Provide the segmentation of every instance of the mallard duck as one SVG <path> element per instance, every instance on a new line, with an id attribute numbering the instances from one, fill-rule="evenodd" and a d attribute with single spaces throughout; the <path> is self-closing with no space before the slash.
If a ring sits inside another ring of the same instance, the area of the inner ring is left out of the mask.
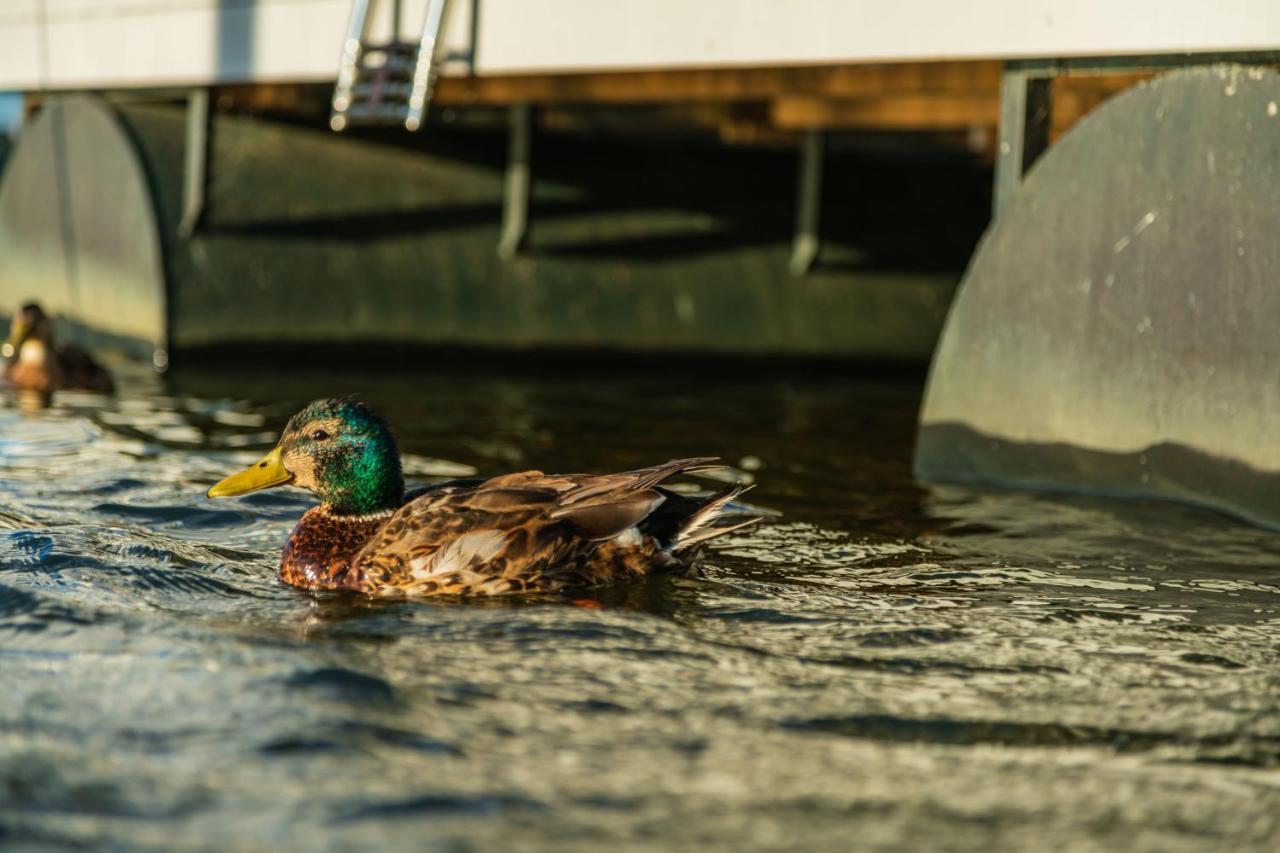
<path id="1" fill-rule="evenodd" d="M 236 496 L 289 484 L 313 492 L 322 502 L 305 513 L 290 535 L 281 556 L 280 577 L 286 583 L 309 590 L 352 590 L 371 595 L 491 595 L 528 592 L 551 592 L 634 579 L 655 571 L 687 567 L 701 543 L 759 520 L 756 516 L 729 513 L 726 506 L 745 489 L 736 484 L 706 498 L 680 495 L 659 485 L 676 475 L 718 468 L 710 458 L 684 459 L 634 471 L 600 475 L 550 475 L 532 470 L 485 479 L 450 481 L 406 495 L 398 448 L 386 423 L 368 407 L 352 400 L 328 399 L 312 402 L 290 419 L 276 447 L 249 468 L 224 479 L 208 490 L 209 498 Z"/>
<path id="2" fill-rule="evenodd" d="M 9 360 L 4 370 L 4 379 L 17 389 L 47 396 L 60 389 L 86 390 L 106 394 L 114 393 L 114 383 L 109 373 L 82 348 L 69 344 L 60 346 L 55 344 L 52 320 L 38 303 L 30 302 L 21 306 L 13 316 L 9 339 L 3 346 L 3 356 Z"/>

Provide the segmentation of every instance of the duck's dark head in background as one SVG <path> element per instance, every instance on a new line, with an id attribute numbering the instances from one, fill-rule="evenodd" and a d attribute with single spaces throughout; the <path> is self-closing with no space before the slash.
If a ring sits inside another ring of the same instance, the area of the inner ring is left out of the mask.
<path id="1" fill-rule="evenodd" d="M 11 325 L 9 338 L 3 346 L 3 357 L 8 358 L 16 357 L 23 344 L 30 340 L 40 341 L 47 346 L 51 344 L 53 336 L 52 321 L 37 302 L 32 301 L 22 304 L 14 314 Z"/>

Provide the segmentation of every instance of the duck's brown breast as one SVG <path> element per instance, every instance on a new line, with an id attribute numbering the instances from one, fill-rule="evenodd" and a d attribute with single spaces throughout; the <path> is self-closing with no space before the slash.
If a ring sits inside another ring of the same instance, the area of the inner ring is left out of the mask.
<path id="1" fill-rule="evenodd" d="M 18 389 L 37 391 L 46 393 L 54 391 L 62 385 L 61 372 L 50 363 L 14 360 L 5 365 L 4 378 Z"/>
<path id="2" fill-rule="evenodd" d="M 356 555 L 364 545 L 386 522 L 390 515 L 368 516 L 354 518 L 332 515 L 323 507 L 314 507 L 303 515 L 291 534 L 282 554 L 280 570 L 281 581 L 297 587 L 316 590 L 345 589 L 366 591 L 365 574 L 355 562 Z"/>

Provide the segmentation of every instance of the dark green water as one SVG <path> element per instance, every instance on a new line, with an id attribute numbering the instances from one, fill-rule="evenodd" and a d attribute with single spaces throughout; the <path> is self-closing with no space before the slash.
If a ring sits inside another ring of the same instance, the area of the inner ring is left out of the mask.
<path id="1" fill-rule="evenodd" d="M 65 396 L 56 410 L 24 416 L 7 400 L 0 416 L 0 846 L 186 849 L 805 849 L 1266 850 L 1280 842 L 1280 573 L 1276 536 L 1205 512 L 1171 505 L 921 488 L 908 474 L 918 388 L 912 384 L 663 371 L 648 377 L 604 370 L 578 380 L 440 372 L 390 374 L 257 370 L 126 377 L 117 401 Z M 275 582 L 276 555 L 308 497 L 286 490 L 210 504 L 203 490 L 268 446 L 285 418 L 310 397 L 356 392 L 390 418 L 419 481 L 463 469 L 609 470 L 716 453 L 757 480 L 750 501 L 779 515 L 713 550 L 698 577 L 664 578 L 599 593 L 599 610 L 553 601 L 388 603 L 300 593 Z"/>

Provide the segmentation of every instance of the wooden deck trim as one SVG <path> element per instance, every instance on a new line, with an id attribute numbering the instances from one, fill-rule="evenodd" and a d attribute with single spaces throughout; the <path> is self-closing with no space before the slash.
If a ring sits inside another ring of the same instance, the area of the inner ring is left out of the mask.
<path id="1" fill-rule="evenodd" d="M 830 129 L 904 131 L 934 131 L 961 130 L 976 126 L 993 126 L 998 123 L 1000 108 L 998 89 L 992 92 L 918 93 L 890 94 L 853 99 L 834 99 L 811 96 L 787 96 L 776 99 L 771 103 L 770 118 L 774 127 L 789 130 Z"/>
<path id="2" fill-rule="evenodd" d="M 782 96 L 799 94 L 837 98 L 859 98 L 893 94 L 950 92 L 959 93 L 988 92 L 998 96 L 1003 63 L 995 60 L 921 62 L 844 66 L 770 68 L 714 69 L 522 76 L 444 77 L 438 83 L 433 103 L 443 106 L 505 105 L 520 102 L 539 104 L 594 103 L 654 103 L 704 101 L 767 100 Z"/>

